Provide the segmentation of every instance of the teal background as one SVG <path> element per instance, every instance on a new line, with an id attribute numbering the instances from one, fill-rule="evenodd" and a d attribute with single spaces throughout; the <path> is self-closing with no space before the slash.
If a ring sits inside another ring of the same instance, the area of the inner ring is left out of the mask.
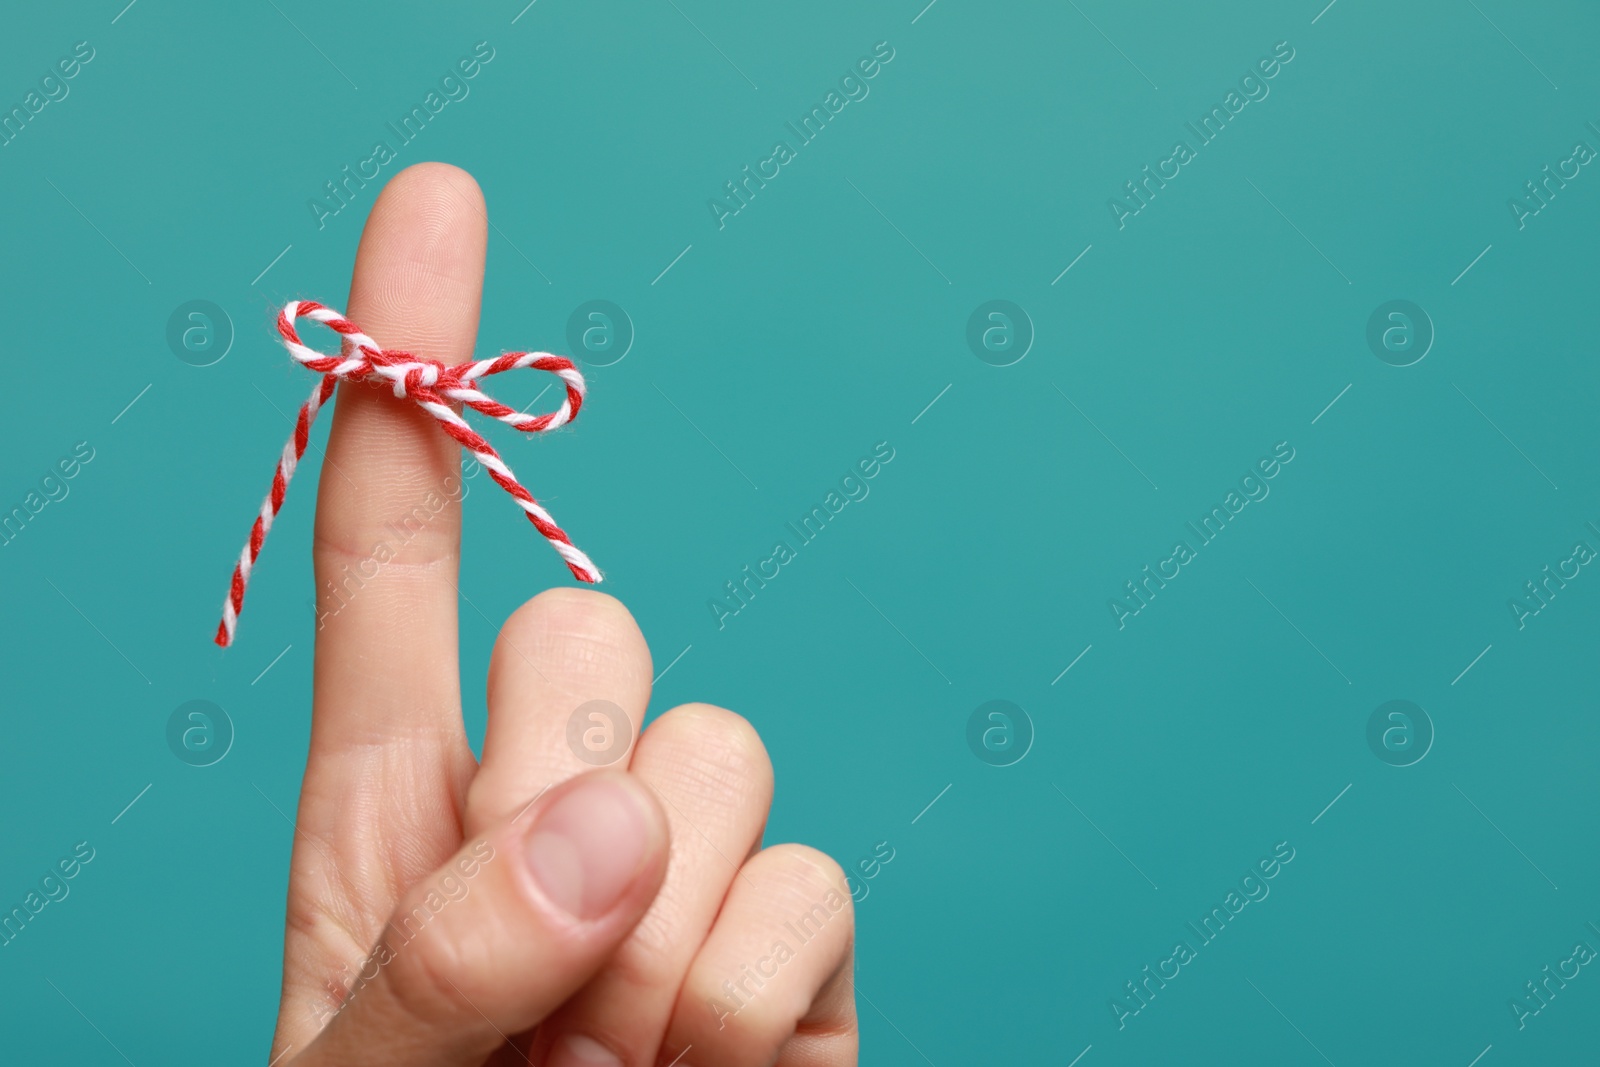
<path id="1" fill-rule="evenodd" d="M 1498 0 L 1069 4 L 859 0 L 752 6 L 717 0 L 427 4 L 112 2 L 12 5 L 0 43 L 0 102 L 9 110 L 80 39 L 97 55 L 0 155 L 8 395 L 0 505 L 9 510 L 80 440 L 96 457 L 0 554 L 5 603 L 0 910 L 9 910 L 81 839 L 97 857 L 0 955 L 6 1063 L 264 1064 L 277 1003 L 292 812 L 307 747 L 313 622 L 308 544 L 319 458 L 311 455 L 265 550 L 234 650 L 209 644 L 228 574 L 288 427 L 311 382 L 274 341 L 273 309 L 298 296 L 343 306 L 354 249 L 377 184 L 319 230 L 306 204 L 482 39 L 496 57 L 383 175 L 428 158 L 460 164 L 483 184 L 493 222 L 479 351 L 565 347 L 567 315 L 593 297 L 625 307 L 638 337 L 624 361 L 589 370 L 592 403 L 572 431 L 530 442 L 496 434 L 511 464 L 604 569 L 666 666 L 650 712 L 693 698 L 736 708 L 760 728 L 779 775 L 768 841 L 806 839 L 850 866 L 886 840 L 896 851 L 857 906 L 863 1057 L 868 1064 L 1057 1063 L 1546 1064 L 1593 1062 L 1600 980 L 1588 967 L 1521 1030 L 1507 1002 L 1600 925 L 1595 668 L 1600 582 L 1587 567 L 1521 630 L 1506 602 L 1600 523 L 1594 278 L 1600 178 L 1589 166 L 1520 230 L 1506 202 L 1600 123 L 1592 6 Z M 566 571 L 484 481 L 469 495 L 463 590 L 495 623 Z M 707 604 L 881 440 L 897 453 L 858 501 L 720 631 Z M 1281 440 L 1296 450 L 1270 489 L 1120 631 L 1107 604 Z M 1282 40 L 1296 51 L 1270 88 L 1120 231 L 1106 204 Z M 706 203 L 884 39 L 896 58 L 722 230 Z M 1122 1030 L 1110 1002 L 1280 841 L 1296 858 Z M 1396 369 L 1366 347 L 1367 316 L 1391 298 L 1421 304 L 1438 334 L 1425 360 Z M 237 734 L 225 760 L 195 769 L 167 750 L 166 718 L 192 698 L 225 707 Z M 1422 762 L 1394 768 L 1367 748 L 1367 717 L 1391 698 L 1422 705 L 1438 735 Z M 994 368 L 967 348 L 968 314 L 997 297 L 1024 307 L 1037 334 L 1026 359 Z M 222 305 L 237 332 L 226 359 L 197 369 L 167 348 L 167 317 L 193 298 Z M 967 716 L 996 697 L 1022 706 L 1036 734 L 1023 761 L 995 768 L 967 748 Z M 496 625 L 461 613 L 468 733 L 482 740 L 484 675 Z M 496 388 L 520 407 L 544 384 L 510 374 Z"/>

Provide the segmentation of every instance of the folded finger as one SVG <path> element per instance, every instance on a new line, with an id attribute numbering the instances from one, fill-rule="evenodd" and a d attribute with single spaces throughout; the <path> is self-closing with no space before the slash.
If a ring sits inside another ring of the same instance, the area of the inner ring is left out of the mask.
<path id="1" fill-rule="evenodd" d="M 540 1030 L 538 1050 L 548 1055 L 545 1067 L 612 1067 L 653 1063 L 685 977 L 745 859 L 756 846 L 770 805 L 773 785 L 771 764 L 755 730 L 735 713 L 707 705 L 686 705 L 665 713 L 644 732 L 633 755 L 629 773 L 651 787 L 660 798 L 672 831 L 672 852 L 664 884 L 646 916 L 591 981 Z M 613 1059 L 600 1058 L 600 1049 Z"/>
<path id="2" fill-rule="evenodd" d="M 852 901 L 842 869 L 827 855 L 798 844 L 768 848 L 752 858 L 730 890 L 715 925 L 694 960 L 679 997 L 661 1054 L 681 1056 L 680 1067 L 752 1067 L 777 1063 L 785 1067 L 854 1067 L 858 1040 L 851 971 L 854 931 Z"/>
<path id="3" fill-rule="evenodd" d="M 651 694 L 651 659 L 646 641 L 628 610 L 616 599 L 593 590 L 558 587 L 537 595 L 512 614 L 497 637 L 488 677 L 488 714 L 481 766 L 468 791 L 467 832 L 503 817 L 541 789 L 600 766 L 626 770 Z"/>

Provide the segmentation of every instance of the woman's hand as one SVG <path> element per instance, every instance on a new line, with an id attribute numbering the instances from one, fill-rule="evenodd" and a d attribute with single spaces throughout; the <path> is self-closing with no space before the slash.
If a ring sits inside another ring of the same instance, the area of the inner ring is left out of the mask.
<path id="1" fill-rule="evenodd" d="M 315 565 L 320 599 L 312 737 L 299 808 L 289 890 L 282 1001 L 271 1057 L 274 1064 L 445 1067 L 482 1064 L 844 1067 L 856 1063 L 857 1034 L 851 974 L 853 917 L 843 872 L 826 855 L 798 845 L 759 847 L 773 788 L 771 764 L 754 729 L 735 713 L 700 704 L 672 709 L 639 734 L 651 690 L 651 657 L 640 630 L 620 602 L 593 591 L 559 588 L 532 598 L 505 623 L 492 654 L 482 765 L 476 762 L 463 732 L 458 665 L 459 449 L 430 418 L 380 389 L 340 387 L 316 514 Z M 384 345 L 453 363 L 472 358 L 484 268 L 487 216 L 475 181 L 457 168 L 425 163 L 398 174 L 377 199 L 361 241 L 347 312 Z M 608 700 L 629 717 L 636 746 L 598 772 L 568 744 L 568 720 L 582 704 Z"/>

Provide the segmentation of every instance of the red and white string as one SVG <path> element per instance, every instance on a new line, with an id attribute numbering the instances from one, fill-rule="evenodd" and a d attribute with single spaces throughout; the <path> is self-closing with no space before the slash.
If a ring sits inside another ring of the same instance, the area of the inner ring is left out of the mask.
<path id="1" fill-rule="evenodd" d="M 452 366 L 401 351 L 385 350 L 340 313 L 313 301 L 291 301 L 279 315 L 277 327 L 285 347 L 295 360 L 323 376 L 299 412 L 292 435 L 283 450 L 273 480 L 234 571 L 215 640 L 222 647 L 232 645 L 248 582 L 266 536 L 283 503 L 289 482 L 309 442 L 310 429 L 320 409 L 333 395 L 338 382 L 378 381 L 389 384 L 397 398 L 413 400 L 465 449 L 514 500 L 581 582 L 599 583 L 602 574 L 517 479 L 492 446 L 447 403 L 452 400 L 526 433 L 542 433 L 562 427 L 577 416 L 585 395 L 585 381 L 571 359 L 546 353 L 517 352 Z M 530 416 L 497 402 L 476 388 L 479 378 L 528 367 L 553 373 L 562 378 L 567 394 L 556 412 Z M 303 316 L 327 326 L 343 337 L 342 354 L 334 357 L 307 347 L 300 339 L 293 324 Z"/>

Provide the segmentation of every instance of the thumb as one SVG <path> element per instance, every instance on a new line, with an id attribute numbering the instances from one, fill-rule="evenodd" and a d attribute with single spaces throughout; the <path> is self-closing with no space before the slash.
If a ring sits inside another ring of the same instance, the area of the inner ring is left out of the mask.
<path id="1" fill-rule="evenodd" d="M 358 974 L 346 977 L 346 997 L 315 1042 L 295 1062 L 295 1067 L 381 1063 L 399 1067 L 478 1064 L 517 1033 L 535 1026 L 588 981 L 649 907 L 661 883 L 668 855 L 666 821 L 652 792 L 626 772 L 602 771 L 572 779 L 542 794 L 520 814 L 466 843 L 453 859 L 407 891 Z"/>

